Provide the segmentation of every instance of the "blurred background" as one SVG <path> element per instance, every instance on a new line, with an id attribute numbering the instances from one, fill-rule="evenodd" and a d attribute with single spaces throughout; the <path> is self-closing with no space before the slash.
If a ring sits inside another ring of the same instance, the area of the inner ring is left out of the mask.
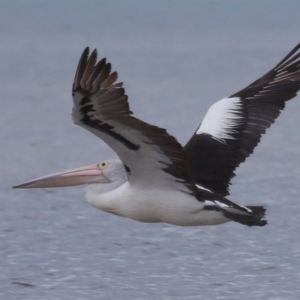
<path id="1" fill-rule="evenodd" d="M 182 228 L 164 224 L 144 224 L 103 213 L 89 206 L 84 199 L 83 187 L 42 190 L 11 190 L 12 185 L 54 172 L 98 162 L 116 156 L 103 142 L 78 126 L 74 126 L 71 120 L 71 87 L 79 57 L 86 46 L 98 49 L 99 57 L 107 57 L 123 82 L 134 114 L 145 121 L 168 129 L 184 145 L 198 126 L 210 105 L 223 97 L 233 94 L 261 76 L 278 63 L 300 40 L 300 2 L 296 0 L 208 1 L 147 1 L 129 0 L 125 1 L 57 0 L 0 1 L 0 144 L 1 165 L 0 198 L 0 299 L 248 299 L 300 299 L 300 257 L 299 226 L 300 210 L 299 188 L 300 136 L 300 97 L 288 103 L 286 109 L 265 136 L 253 155 L 239 169 L 233 183 L 230 199 L 241 204 L 259 204 L 267 206 L 269 225 L 263 228 L 250 228 L 234 223 L 213 227 Z"/>

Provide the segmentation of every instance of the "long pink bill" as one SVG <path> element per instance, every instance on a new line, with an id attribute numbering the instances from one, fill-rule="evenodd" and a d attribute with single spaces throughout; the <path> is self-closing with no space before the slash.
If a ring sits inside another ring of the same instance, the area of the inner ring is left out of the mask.
<path id="1" fill-rule="evenodd" d="M 13 186 L 13 188 L 46 188 L 63 187 L 79 185 L 93 183 L 108 183 L 109 181 L 103 174 L 101 170 L 98 167 L 98 165 L 92 165 L 70 170 L 63 172 L 53 174 L 35 179 L 18 185 Z"/>

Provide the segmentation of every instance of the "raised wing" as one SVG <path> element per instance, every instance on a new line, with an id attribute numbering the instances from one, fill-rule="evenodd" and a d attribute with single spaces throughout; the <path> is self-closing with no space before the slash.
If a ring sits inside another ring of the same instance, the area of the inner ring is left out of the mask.
<path id="1" fill-rule="evenodd" d="M 195 193 L 195 186 L 190 180 L 186 154 L 176 139 L 168 134 L 166 130 L 146 123 L 132 116 L 127 99 L 122 83 L 115 83 L 117 76 L 116 72 L 111 73 L 111 66 L 104 58 L 97 63 L 97 52 L 95 49 L 89 57 L 89 48 L 86 48 L 81 57 L 75 77 L 73 88 L 73 97 L 74 105 L 72 116 L 74 123 L 83 127 L 97 136 L 107 143 L 117 154 L 124 164 L 128 175 L 129 183 L 142 185 L 146 189 L 154 185 L 158 185 L 162 188 L 170 188 L 184 191 L 193 194 Z"/>
<path id="2" fill-rule="evenodd" d="M 235 176 L 235 170 L 253 151 L 259 142 L 262 136 L 279 115 L 281 110 L 285 108 L 285 102 L 295 97 L 300 88 L 300 44 L 298 44 L 283 60 L 270 71 L 247 87 L 227 98 L 225 98 L 217 102 L 210 107 L 202 123 L 195 133 L 187 143 L 185 149 L 188 154 L 190 170 L 194 179 L 198 185 L 225 196 L 229 194 L 229 187 L 231 179 Z"/>

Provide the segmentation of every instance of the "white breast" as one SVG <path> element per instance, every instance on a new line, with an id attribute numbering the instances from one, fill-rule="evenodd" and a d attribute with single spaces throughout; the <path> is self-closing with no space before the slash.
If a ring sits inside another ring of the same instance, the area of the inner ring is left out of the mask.
<path id="1" fill-rule="evenodd" d="M 97 192 L 97 185 L 88 185 L 85 190 L 87 200 L 90 204 L 98 209 L 117 215 L 133 219 L 142 222 L 152 223 L 157 222 L 163 222 L 176 225 L 184 226 L 211 225 L 223 223 L 229 220 L 223 216 L 219 212 L 203 211 L 203 202 L 198 201 L 192 196 L 186 193 L 174 190 L 164 190 L 146 189 L 140 190 L 136 187 L 132 187 L 128 181 L 118 188 L 112 191 L 104 193 Z"/>

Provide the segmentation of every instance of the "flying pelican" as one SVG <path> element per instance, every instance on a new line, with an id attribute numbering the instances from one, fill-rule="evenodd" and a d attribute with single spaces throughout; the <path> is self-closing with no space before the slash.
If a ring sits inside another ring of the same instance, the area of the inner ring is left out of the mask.
<path id="1" fill-rule="evenodd" d="M 143 222 L 162 222 L 182 226 L 215 225 L 233 221 L 250 226 L 266 226 L 265 213 L 266 209 L 262 206 L 242 206 L 228 200 L 229 189 L 235 170 L 253 151 L 259 142 L 261 137 L 278 116 L 288 100 L 294 98 L 300 88 L 300 42 L 282 61 L 266 74 L 242 90 L 213 104 L 206 114 L 202 123 L 184 147 L 164 129 L 146 123 L 134 117 L 130 109 L 122 83 L 116 83 L 117 73 L 111 71 L 111 64 L 104 58 L 97 63 L 97 50 L 93 51 L 89 57 L 89 47 L 84 50 L 79 62 L 74 81 L 72 91 L 74 105 L 72 113 L 73 122 L 89 131 L 107 143 L 117 154 L 120 160 L 106 160 L 97 164 L 47 176 L 14 186 L 14 188 L 38 188 L 59 187 L 86 184 L 85 191 L 86 201 L 98 209 L 117 215 Z"/>

